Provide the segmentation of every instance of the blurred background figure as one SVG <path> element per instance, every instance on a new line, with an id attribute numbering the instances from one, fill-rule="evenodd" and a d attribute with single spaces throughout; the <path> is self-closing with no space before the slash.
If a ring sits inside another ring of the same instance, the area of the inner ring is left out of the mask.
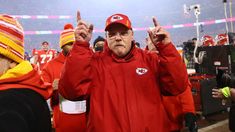
<path id="1" fill-rule="evenodd" d="M 195 40 L 196 38 L 191 39 L 193 40 L 188 40 L 188 41 L 183 43 L 183 55 L 184 61 L 186 65 L 186 67 L 190 69 L 194 69 L 194 63 L 193 56 L 195 45 L 195 44 L 197 40 Z"/>
<path id="2" fill-rule="evenodd" d="M 229 129 L 233 132 L 235 132 L 235 77 L 233 74 L 232 76 L 226 73 L 224 73 L 221 78 L 220 81 L 221 81 L 220 86 L 221 87 L 212 89 L 212 97 L 222 99 L 222 103 L 224 103 L 224 106 L 226 102 L 230 102 L 231 100 L 231 104 L 229 114 Z"/>
<path id="3" fill-rule="evenodd" d="M 188 41 L 183 43 L 183 60 L 188 70 L 189 69 L 195 69 L 195 70 L 197 74 L 199 70 L 199 66 L 197 62 L 196 64 L 194 61 L 194 58 L 193 58 L 195 46 L 196 46 L 197 38 L 192 38 L 192 40 L 188 40 Z"/>
<path id="4" fill-rule="evenodd" d="M 136 47 L 140 48 L 140 43 L 135 41 L 135 43 Z"/>
<path id="5" fill-rule="evenodd" d="M 40 71 L 41 71 L 46 63 L 50 61 L 56 56 L 57 52 L 56 50 L 52 49 L 50 49 L 49 44 L 49 42 L 45 41 L 43 42 L 42 42 L 41 46 L 41 50 L 35 50 L 34 53 L 34 64 L 37 64 L 39 67 Z"/>
<path id="6" fill-rule="evenodd" d="M 215 38 L 216 44 L 217 45 L 228 45 L 229 43 L 228 35 L 226 34 L 218 34 L 218 36 L 217 34 Z"/>
<path id="7" fill-rule="evenodd" d="M 229 32 L 228 34 L 229 40 L 229 44 L 234 45 L 235 45 L 235 33 Z"/>
<path id="8" fill-rule="evenodd" d="M 212 36 L 208 35 L 205 35 L 201 38 L 202 46 L 214 46 L 215 45 L 214 38 Z"/>
<path id="9" fill-rule="evenodd" d="M 103 51 L 105 40 L 103 37 L 99 36 L 94 40 L 93 45 L 94 52 L 95 51 Z"/>
<path id="10" fill-rule="evenodd" d="M 25 60 L 30 61 L 31 57 L 29 53 L 27 52 L 25 52 L 24 57 Z"/>
<path id="11" fill-rule="evenodd" d="M 145 38 L 145 41 L 146 45 L 145 50 L 152 51 L 154 51 L 158 52 L 156 48 L 153 44 L 149 36 Z"/>
<path id="12" fill-rule="evenodd" d="M 53 128 L 54 126 L 56 132 L 85 132 L 86 130 L 86 101 L 84 100 L 73 102 L 75 101 L 69 101 L 63 98 L 58 92 L 58 82 L 60 78 L 61 71 L 64 64 L 66 58 L 71 49 L 72 49 L 75 39 L 73 26 L 70 24 L 65 24 L 64 29 L 61 33 L 60 38 L 60 47 L 62 50 L 61 54 L 60 52 L 57 57 L 53 59 L 45 65 L 42 71 L 42 76 L 45 81 L 51 83 L 53 83 L 53 95 L 52 93 L 50 104 L 53 111 Z"/>

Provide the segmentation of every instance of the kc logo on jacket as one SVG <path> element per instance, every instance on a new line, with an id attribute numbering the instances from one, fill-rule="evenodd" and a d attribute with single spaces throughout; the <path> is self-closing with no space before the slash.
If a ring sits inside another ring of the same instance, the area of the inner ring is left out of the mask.
<path id="1" fill-rule="evenodd" d="M 136 68 L 136 72 L 138 75 L 142 75 L 147 73 L 148 70 L 145 68 Z"/>

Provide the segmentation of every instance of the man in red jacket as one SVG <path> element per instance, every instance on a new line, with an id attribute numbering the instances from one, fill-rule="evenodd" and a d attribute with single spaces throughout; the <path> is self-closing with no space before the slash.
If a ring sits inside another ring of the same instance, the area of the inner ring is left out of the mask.
<path id="1" fill-rule="evenodd" d="M 159 54 L 148 52 L 136 47 L 133 42 L 134 38 L 134 33 L 132 29 L 131 22 L 127 16 L 122 14 L 115 14 L 109 17 L 106 21 L 106 25 L 105 29 L 106 33 L 106 42 L 103 52 L 98 52 L 94 53 L 89 47 L 89 42 L 91 39 L 93 27 L 80 19 L 80 14 L 78 11 L 78 24 L 75 33 L 76 40 L 70 53 L 66 61 L 59 84 L 59 92 L 66 98 L 72 100 L 77 100 L 81 97 L 90 97 L 90 108 L 88 120 L 88 131 L 93 132 L 122 132 L 169 132 L 168 124 L 169 122 L 162 103 L 162 94 L 171 95 L 176 95 L 182 93 L 186 88 L 188 84 L 187 79 L 187 74 L 185 66 L 181 60 L 180 56 L 171 41 L 169 33 L 164 30 L 157 22 L 155 18 L 153 18 L 154 28 L 148 31 L 152 41 L 158 50 Z"/>
<path id="2" fill-rule="evenodd" d="M 169 127 L 171 132 L 179 132 L 181 131 L 183 127 L 183 123 L 185 122 L 185 126 L 188 128 L 189 132 L 197 132 L 197 128 L 195 110 L 194 103 L 192 94 L 191 89 L 192 86 L 191 85 L 189 81 L 188 80 L 188 85 L 185 91 L 182 93 L 178 95 L 174 96 L 163 96 L 163 101 L 164 107 L 166 111 L 170 121 Z M 152 43 L 149 37 L 147 38 L 146 39 L 146 48 L 145 50 L 158 53 L 158 52 L 155 47 Z"/>
<path id="3" fill-rule="evenodd" d="M 52 92 L 52 88 L 50 84 L 45 84 L 38 73 L 37 67 L 32 66 L 29 62 L 24 60 L 24 32 L 22 27 L 17 20 L 10 16 L 6 15 L 0 14 L 0 132 L 51 132 L 50 112 L 46 101 L 50 96 Z"/>
<path id="4" fill-rule="evenodd" d="M 49 42 L 45 41 L 44 42 L 43 41 L 41 45 L 42 49 L 40 50 L 35 50 L 33 53 L 34 62 L 33 63 L 38 65 L 40 70 L 41 71 L 46 64 L 47 63 L 52 60 L 52 59 L 56 57 L 57 51 L 54 49 L 50 49 L 49 46 Z"/>
<path id="5" fill-rule="evenodd" d="M 64 27 L 64 31 L 61 33 L 60 38 L 60 47 L 62 51 L 57 57 L 46 64 L 42 71 L 42 76 L 46 82 L 53 83 L 53 87 L 54 89 L 53 94 L 51 98 L 51 105 L 53 112 L 53 124 L 56 132 L 85 132 L 86 130 L 86 116 L 85 112 L 86 110 L 86 106 L 85 101 L 80 101 L 74 102 L 68 101 L 64 99 L 59 94 L 57 88 L 58 90 L 58 80 L 60 77 L 61 70 L 64 64 L 66 57 L 68 53 L 71 49 L 74 41 L 75 41 L 74 32 L 73 26 L 70 24 L 66 24 Z"/>

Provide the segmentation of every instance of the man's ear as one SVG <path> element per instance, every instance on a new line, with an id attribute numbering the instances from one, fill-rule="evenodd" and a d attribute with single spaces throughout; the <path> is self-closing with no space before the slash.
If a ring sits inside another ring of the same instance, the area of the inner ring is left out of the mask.
<path id="1" fill-rule="evenodd" d="M 133 41 L 134 39 L 134 34 L 133 30 L 131 30 L 132 38 Z"/>

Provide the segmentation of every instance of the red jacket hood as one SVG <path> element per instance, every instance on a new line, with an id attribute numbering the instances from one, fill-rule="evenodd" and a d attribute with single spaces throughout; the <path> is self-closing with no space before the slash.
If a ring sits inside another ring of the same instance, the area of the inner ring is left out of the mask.
<path id="1" fill-rule="evenodd" d="M 50 96 L 52 92 L 52 87 L 51 83 L 46 83 L 44 82 L 39 74 L 38 69 L 37 67 L 33 67 L 35 68 L 27 74 L 24 75 L 16 78 L 12 78 L 4 79 L 0 80 L 0 90 L 13 89 L 23 89 L 21 88 L 31 89 L 37 92 L 42 95 L 45 99 L 48 99 Z"/>

